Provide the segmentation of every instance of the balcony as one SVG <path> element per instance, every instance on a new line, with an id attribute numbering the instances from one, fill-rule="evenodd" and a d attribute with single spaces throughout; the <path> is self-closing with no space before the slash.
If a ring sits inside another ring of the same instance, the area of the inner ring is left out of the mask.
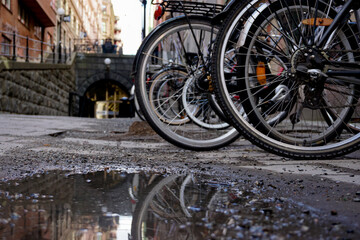
<path id="1" fill-rule="evenodd" d="M 56 25 L 56 14 L 54 10 L 52 8 L 49 0 L 22 0 L 22 2 L 33 14 L 41 25 L 45 27 L 51 27 Z"/>

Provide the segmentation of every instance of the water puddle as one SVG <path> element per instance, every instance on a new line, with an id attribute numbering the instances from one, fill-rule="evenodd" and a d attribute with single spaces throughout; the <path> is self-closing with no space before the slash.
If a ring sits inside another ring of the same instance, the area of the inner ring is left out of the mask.
<path id="1" fill-rule="evenodd" d="M 104 171 L 86 174 L 69 174 L 65 172 L 50 172 L 17 182 L 1 182 L 0 187 L 0 239 L 135 239 L 283 239 L 294 238 L 307 239 L 338 238 L 355 238 L 356 233 L 340 224 L 332 224 L 321 218 L 316 210 L 284 198 L 269 197 L 260 181 L 253 184 L 245 181 L 239 182 L 220 181 L 212 176 L 182 175 L 161 175 L 148 172 L 130 173 L 114 171 Z"/>

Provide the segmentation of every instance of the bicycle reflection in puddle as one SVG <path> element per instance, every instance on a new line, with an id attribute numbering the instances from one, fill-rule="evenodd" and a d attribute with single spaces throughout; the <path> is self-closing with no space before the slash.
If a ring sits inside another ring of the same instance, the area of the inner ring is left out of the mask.
<path id="1" fill-rule="evenodd" d="M 130 173 L 115 171 L 104 171 L 85 174 L 69 174 L 65 172 L 51 172 L 34 176 L 19 182 L 1 182 L 0 187 L 0 236 L 5 239 L 172 239 L 223 239 L 256 238 L 319 238 L 331 236 L 345 236 L 347 232 L 339 227 L 336 231 L 328 228 L 329 223 L 319 217 L 316 211 L 283 198 L 267 197 L 269 191 L 259 182 L 253 183 L 246 181 L 229 182 L 216 180 L 214 176 L 196 175 L 161 175 L 149 172 Z"/>

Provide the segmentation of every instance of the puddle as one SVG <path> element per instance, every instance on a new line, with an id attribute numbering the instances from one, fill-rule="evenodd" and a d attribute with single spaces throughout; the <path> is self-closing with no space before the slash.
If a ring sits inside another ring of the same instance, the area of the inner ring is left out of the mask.
<path id="1" fill-rule="evenodd" d="M 289 199 L 269 197 L 261 182 L 250 183 L 245 181 L 239 182 L 227 182 L 216 179 L 212 176 L 182 175 L 159 175 L 148 172 L 132 173 L 113 171 L 105 171 L 86 174 L 69 174 L 57 171 L 35 176 L 18 182 L 0 182 L 0 239 L 135 239 L 286 239 L 290 238 L 305 239 L 341 238 L 354 239 L 360 234 L 338 223 L 333 223 L 321 218 L 316 209 L 293 202 Z"/>

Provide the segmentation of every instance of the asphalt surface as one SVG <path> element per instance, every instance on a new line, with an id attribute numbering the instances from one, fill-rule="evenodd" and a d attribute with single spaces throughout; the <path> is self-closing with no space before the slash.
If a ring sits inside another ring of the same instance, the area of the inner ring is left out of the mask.
<path id="1" fill-rule="evenodd" d="M 108 163 L 118 166 L 118 164 L 128 164 L 132 167 L 142 167 L 136 163 L 148 161 L 149 167 L 168 168 L 173 168 L 168 164 L 161 165 L 157 158 L 172 158 L 176 167 L 190 168 L 187 162 L 192 160 L 194 164 L 217 165 L 227 166 L 231 168 L 254 169 L 268 170 L 272 172 L 296 174 L 330 179 L 335 181 L 360 185 L 360 151 L 332 160 L 297 161 L 280 157 L 266 152 L 252 145 L 247 141 L 240 139 L 231 145 L 220 150 L 207 152 L 194 152 L 181 149 L 168 143 L 156 135 L 146 123 L 137 118 L 125 119 L 96 119 L 68 117 L 15 115 L 1 114 L 0 119 L 0 157 L 6 157 L 19 158 L 19 160 L 8 164 L 16 164 L 26 160 L 23 156 L 41 155 L 55 157 L 59 157 L 59 161 L 41 161 L 41 169 L 45 170 L 59 166 L 80 169 L 84 166 L 76 166 L 77 162 L 73 161 L 73 165 L 62 165 L 65 158 L 62 162 L 60 156 L 71 156 L 75 158 L 107 158 L 111 159 L 122 158 L 119 162 L 113 161 Z M 24 170 L 29 171 L 26 166 L 32 166 L 33 161 L 22 164 L 12 169 L 3 165 L 0 174 L 1 178 L 11 178 L 20 176 Z M 185 163 L 178 167 L 179 162 Z M 100 164 L 94 160 L 95 165 Z M 163 155 L 164 150 L 168 153 Z M 153 162 L 158 163 L 156 167 Z M 99 163 L 104 167 L 103 163 Z"/>
<path id="2" fill-rule="evenodd" d="M 298 204 L 307 206 L 318 211 L 322 216 L 335 224 L 341 222 L 345 227 L 350 235 L 360 237 L 360 233 L 353 229 L 359 229 L 360 221 L 360 153 L 358 152 L 332 160 L 297 161 L 280 157 L 266 152 L 254 146 L 241 138 L 229 146 L 216 151 L 204 152 L 195 152 L 178 148 L 168 143 L 155 134 L 146 123 L 137 118 L 129 119 L 93 119 L 69 117 L 12 115 L 2 114 L 0 118 L 0 180 L 5 181 L 22 178 L 51 170 L 67 170 L 77 173 L 85 173 L 110 169 L 130 172 L 147 171 L 156 171 L 160 173 L 199 173 L 217 177 L 229 182 L 236 181 L 246 181 L 259 187 L 267 189 L 267 193 L 276 197 L 290 199 Z"/>

